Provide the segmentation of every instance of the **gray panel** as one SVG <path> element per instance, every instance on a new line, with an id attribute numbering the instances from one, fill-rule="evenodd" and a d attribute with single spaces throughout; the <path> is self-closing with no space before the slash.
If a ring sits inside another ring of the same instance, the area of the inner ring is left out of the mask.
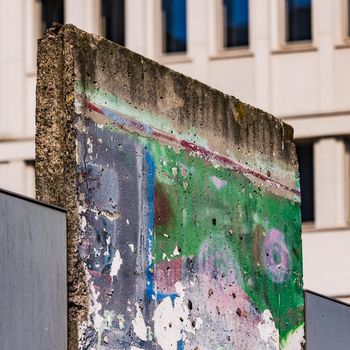
<path id="1" fill-rule="evenodd" d="M 350 305 L 324 297 L 315 293 L 306 291 L 305 293 L 306 327 L 306 350 L 328 350 L 332 349 L 343 350 L 350 350 Z"/>
<path id="2" fill-rule="evenodd" d="M 66 254 L 66 215 L 64 211 L 0 191 L 0 273 L 1 277 L 0 300 L 0 349 L 7 350 L 61 350 L 67 348 L 67 309 Z"/>

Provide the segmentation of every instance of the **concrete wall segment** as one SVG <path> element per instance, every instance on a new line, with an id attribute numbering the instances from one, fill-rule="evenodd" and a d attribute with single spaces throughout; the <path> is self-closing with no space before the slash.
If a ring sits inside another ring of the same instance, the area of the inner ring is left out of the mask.
<path id="1" fill-rule="evenodd" d="M 219 344 L 223 348 L 243 348 L 299 349 L 303 341 L 303 307 L 300 224 L 300 193 L 295 152 L 292 140 L 292 128 L 268 114 L 97 36 L 90 35 L 70 25 L 49 30 L 39 44 L 37 102 L 37 194 L 39 198 L 68 208 L 70 331 L 70 349 L 136 349 L 170 349 L 211 348 Z"/>

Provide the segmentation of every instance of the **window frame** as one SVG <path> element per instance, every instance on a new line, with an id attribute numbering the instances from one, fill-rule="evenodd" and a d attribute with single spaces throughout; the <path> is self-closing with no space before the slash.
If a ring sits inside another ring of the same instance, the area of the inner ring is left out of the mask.
<path id="1" fill-rule="evenodd" d="M 219 58 L 235 58 L 252 57 L 253 55 L 251 51 L 252 43 L 252 11 L 251 0 L 248 0 L 248 45 L 246 46 L 227 47 L 224 45 L 225 37 L 225 30 L 224 25 L 225 23 L 223 7 L 223 0 L 216 0 L 216 37 L 215 39 L 216 43 L 216 51 L 215 56 L 211 57 L 212 59 Z"/>
<path id="2" fill-rule="evenodd" d="M 312 190 L 313 198 L 313 220 L 305 221 L 303 221 L 302 216 L 300 217 L 303 231 L 306 231 L 313 230 L 315 226 L 316 218 L 316 195 L 315 180 L 316 182 L 315 175 L 315 171 L 316 167 L 315 162 L 315 146 L 317 139 L 311 138 L 308 138 L 304 139 L 298 139 L 294 140 L 295 144 L 295 149 L 296 155 L 297 157 L 297 146 L 310 146 L 312 151 L 312 180 L 313 186 Z M 301 169 L 299 161 L 299 157 L 298 159 L 298 166 L 299 182 L 301 188 Z M 300 215 L 302 215 L 301 206 L 301 202 L 300 205 Z"/>
<path id="3" fill-rule="evenodd" d="M 280 46 L 283 51 L 312 51 L 316 49 L 314 45 L 315 41 L 315 33 L 314 26 L 315 22 L 314 13 L 314 7 L 313 0 L 311 0 L 311 39 L 309 40 L 291 41 L 287 41 L 287 16 L 288 16 L 286 4 L 286 0 L 279 0 L 279 11 L 280 15 L 279 28 L 280 37 L 279 42 L 280 40 Z"/>
<path id="4" fill-rule="evenodd" d="M 156 0 L 156 12 L 155 10 L 156 18 L 156 54 L 157 60 L 164 64 L 169 64 L 184 63 L 191 62 L 189 54 L 190 49 L 189 30 L 189 7 L 188 0 L 186 0 L 186 52 L 165 52 L 164 47 L 163 17 L 162 4 L 162 0 Z"/>

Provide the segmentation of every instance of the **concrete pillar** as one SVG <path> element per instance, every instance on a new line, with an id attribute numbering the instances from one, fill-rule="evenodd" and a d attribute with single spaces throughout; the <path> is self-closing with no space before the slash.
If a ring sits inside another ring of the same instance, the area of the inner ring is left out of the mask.
<path id="1" fill-rule="evenodd" d="M 271 51 L 270 28 L 270 0 L 254 0 L 249 2 L 251 16 L 250 27 L 253 32 L 251 35 L 251 40 L 252 50 L 254 54 L 255 70 L 255 105 L 264 110 L 270 111 L 270 105 L 271 93 L 270 84 L 271 80 L 270 63 Z"/>
<path id="2" fill-rule="evenodd" d="M 345 173 L 346 175 L 345 150 L 345 144 L 342 139 L 330 138 L 323 138 L 314 143 L 314 165 L 315 187 L 315 227 L 319 229 L 324 228 L 345 227 L 347 222 L 346 198 L 349 195 L 346 190 Z"/>
<path id="3" fill-rule="evenodd" d="M 334 97 L 333 95 L 335 90 L 334 85 L 334 35 L 333 33 L 335 26 L 333 13 L 335 12 L 335 2 L 326 0 L 313 1 L 313 15 L 312 19 L 314 23 L 313 26 L 313 39 L 315 47 L 317 47 L 319 51 L 319 82 L 320 96 L 319 101 L 320 105 L 318 110 L 321 112 L 328 112 L 333 110 L 334 106 Z M 339 17 L 336 21 L 340 21 Z"/>
<path id="4" fill-rule="evenodd" d="M 207 80 L 208 52 L 209 54 L 208 41 L 208 15 L 207 11 L 208 9 L 207 2 L 202 0 L 189 0 L 187 3 L 187 39 L 188 55 L 191 60 L 194 60 L 194 63 L 191 76 L 196 79 L 206 82 Z"/>
<path id="5" fill-rule="evenodd" d="M 344 45 L 344 39 L 346 38 L 347 26 L 348 19 L 347 16 L 347 5 L 345 0 L 335 0 L 331 2 L 334 3 L 333 11 L 332 16 L 333 14 L 332 24 L 333 30 L 333 34 L 334 42 L 338 45 Z"/>
<path id="6" fill-rule="evenodd" d="M 156 14 L 159 13 L 159 9 L 156 8 L 160 6 L 159 0 L 144 0 L 145 4 L 145 18 L 146 16 L 145 23 L 145 50 L 144 55 L 149 58 L 153 59 L 157 59 L 160 51 L 158 46 L 157 41 L 161 35 L 160 24 Z"/>
<path id="7" fill-rule="evenodd" d="M 0 90 L 0 137 L 9 138 L 16 138 L 21 137 L 24 131 L 24 127 L 25 90 L 23 85 L 23 81 L 25 72 L 25 45 L 24 36 L 25 28 L 24 1 L 20 0 L 15 0 L 11 1 L 0 1 Z"/>
<path id="8" fill-rule="evenodd" d="M 24 73 L 22 77 L 22 84 L 24 91 L 24 100 L 23 105 L 24 109 L 23 126 L 23 132 L 22 137 L 32 138 L 34 144 L 35 126 L 35 97 L 36 75 L 36 61 L 37 41 L 41 36 L 41 6 L 39 0 L 29 0 L 24 2 L 24 14 L 25 12 L 24 23 L 25 29 L 23 34 L 25 42 L 24 50 L 25 60 Z"/>
<path id="9" fill-rule="evenodd" d="M 283 27 L 284 25 L 284 15 L 282 9 L 283 7 L 280 0 L 270 0 L 269 3 L 269 7 L 270 27 L 271 49 L 272 50 L 280 50 L 281 48 L 281 44 L 284 39 L 283 35 L 284 31 Z"/>
<path id="10" fill-rule="evenodd" d="M 64 12 L 65 23 L 70 23 L 75 25 L 88 32 L 96 34 L 101 34 L 101 15 L 100 4 L 101 0 L 65 0 L 65 14 Z"/>
<path id="11" fill-rule="evenodd" d="M 147 52 L 147 36 L 148 34 L 146 1 L 132 0 L 126 0 L 125 3 L 126 6 L 125 11 L 125 27 L 126 39 L 125 46 L 134 51 L 145 56 Z"/>

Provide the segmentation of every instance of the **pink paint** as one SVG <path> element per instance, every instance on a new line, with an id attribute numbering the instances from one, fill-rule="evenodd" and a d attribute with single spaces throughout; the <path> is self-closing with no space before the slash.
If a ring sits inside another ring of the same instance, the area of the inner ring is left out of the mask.
<path id="1" fill-rule="evenodd" d="M 201 310 L 203 310 L 200 316 L 203 320 L 208 320 L 208 322 L 218 329 L 225 329 L 226 334 L 234 344 L 234 348 L 245 349 L 267 348 L 261 339 L 258 327 L 262 320 L 262 316 L 254 304 L 250 299 L 241 286 L 242 278 L 238 265 L 234 261 L 225 243 L 219 247 L 214 247 L 213 248 L 211 243 L 203 245 L 198 259 L 198 264 L 199 270 L 197 274 L 196 287 L 196 295 L 201 302 Z M 202 333 L 198 333 L 197 336 L 203 340 L 204 345 L 216 340 L 211 338 L 210 332 L 206 332 L 204 328 Z"/>
<path id="2" fill-rule="evenodd" d="M 155 273 L 154 275 L 157 291 L 162 293 L 169 294 L 173 293 L 175 289 L 175 283 L 181 280 L 182 274 L 182 258 L 180 257 L 173 260 L 167 261 L 163 261 L 159 263 L 155 266 Z"/>
<path id="3" fill-rule="evenodd" d="M 227 185 L 227 181 L 225 180 L 223 180 L 215 176 L 212 176 L 211 179 L 217 189 L 221 189 L 223 187 Z"/>
<path id="4" fill-rule="evenodd" d="M 184 177 L 188 176 L 187 175 L 187 168 L 185 166 L 181 165 L 181 175 Z"/>
<path id="5" fill-rule="evenodd" d="M 288 248 L 285 242 L 284 235 L 283 233 L 276 229 L 271 229 L 267 234 L 264 240 L 262 253 L 262 257 L 265 264 L 265 268 L 268 272 L 272 280 L 277 283 L 281 283 L 287 281 L 290 276 L 290 256 Z"/>
<path id="6" fill-rule="evenodd" d="M 259 319 L 256 314 L 250 314 L 252 306 L 248 297 L 244 290 L 240 286 L 237 268 L 233 262 L 231 257 L 223 251 L 212 251 L 209 247 L 203 246 L 199 256 L 201 269 L 198 274 L 199 276 L 202 295 L 200 299 L 205 301 L 207 306 L 212 313 L 220 315 L 225 315 L 225 319 L 234 321 L 243 315 L 243 320 L 249 318 L 251 323 L 258 323 Z M 241 315 L 237 315 L 237 310 Z"/>

